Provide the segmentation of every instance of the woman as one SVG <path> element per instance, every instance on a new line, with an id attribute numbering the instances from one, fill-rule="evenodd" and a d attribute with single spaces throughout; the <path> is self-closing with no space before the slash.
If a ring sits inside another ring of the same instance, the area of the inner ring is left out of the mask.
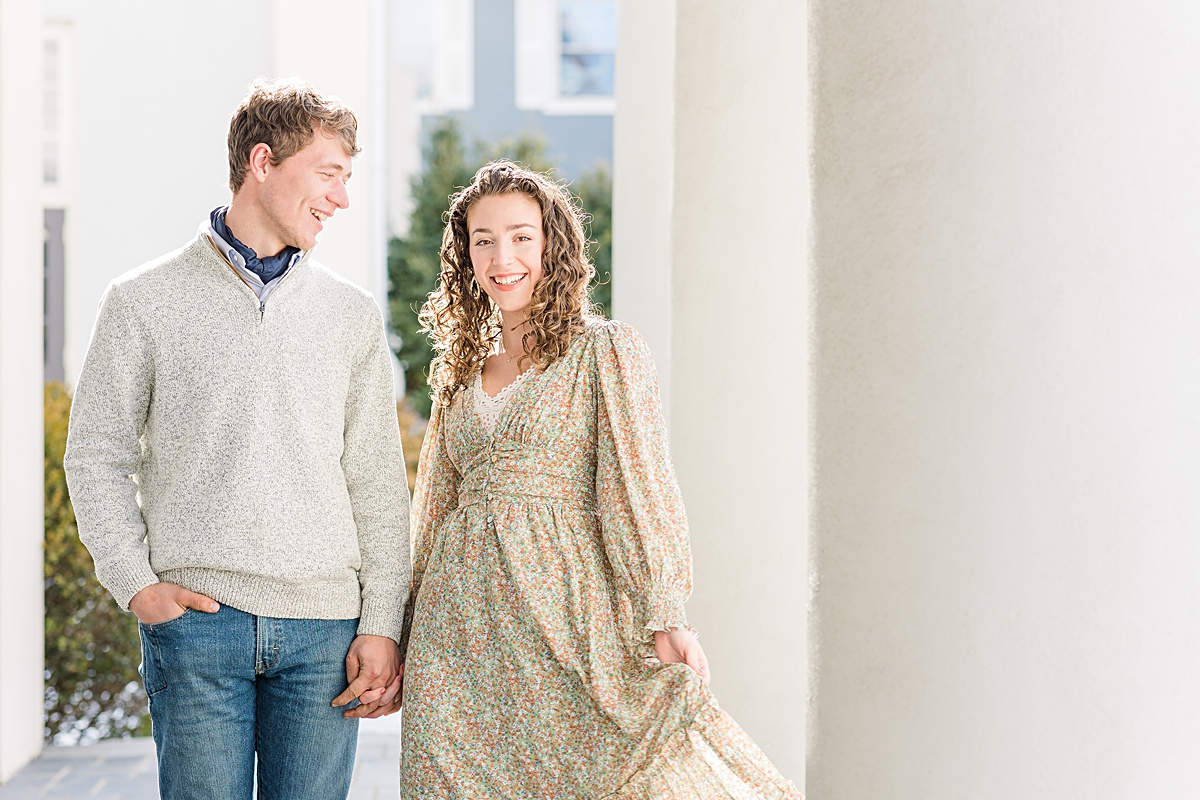
<path id="1" fill-rule="evenodd" d="M 800 797 L 708 692 L 708 664 L 682 610 L 692 580 L 686 518 L 668 453 L 651 355 L 633 328 L 591 315 L 585 290 L 595 271 L 588 262 L 580 212 L 560 185 L 503 160 L 484 166 L 452 202 L 443 241 L 441 281 L 421 313 L 439 354 L 431 368 L 434 408 L 423 446 L 413 509 L 414 575 L 402 644 L 406 657 L 401 784 L 404 797 L 523 798 Z"/>

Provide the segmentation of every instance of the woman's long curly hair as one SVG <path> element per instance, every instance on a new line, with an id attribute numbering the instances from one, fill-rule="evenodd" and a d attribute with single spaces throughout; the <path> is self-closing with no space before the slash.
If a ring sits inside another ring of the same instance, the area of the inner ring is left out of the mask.
<path id="1" fill-rule="evenodd" d="M 467 214 L 472 205 L 482 197 L 520 193 L 539 203 L 545 243 L 542 259 L 543 275 L 533 289 L 523 341 L 522 367 L 527 361 L 542 371 L 563 355 L 594 313 L 586 290 L 596 271 L 588 259 L 583 211 L 564 187 L 547 177 L 502 159 L 481 167 L 470 184 L 452 197 L 440 252 L 441 268 L 438 287 L 430 293 L 419 314 L 422 330 L 430 336 L 436 355 L 431 364 L 430 379 L 434 405 L 448 405 L 459 388 L 465 386 L 499 342 L 502 330 L 501 313 L 475 279 L 471 261 Z"/>

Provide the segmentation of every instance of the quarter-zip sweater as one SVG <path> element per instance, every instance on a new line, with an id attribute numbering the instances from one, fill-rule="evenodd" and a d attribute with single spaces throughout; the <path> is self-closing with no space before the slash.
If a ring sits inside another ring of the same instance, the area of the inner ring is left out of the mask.
<path id="1" fill-rule="evenodd" d="M 98 578 L 124 610 L 138 590 L 159 581 L 173 582 L 249 613 L 274 617 L 360 620 L 357 632 L 398 638 L 410 581 L 407 486 L 395 407 L 391 362 L 379 309 L 370 295 L 303 254 L 263 304 L 210 243 L 205 222 L 196 238 L 184 247 L 116 279 L 105 292 L 74 397 L 64 466 L 82 540 L 93 556 Z"/>

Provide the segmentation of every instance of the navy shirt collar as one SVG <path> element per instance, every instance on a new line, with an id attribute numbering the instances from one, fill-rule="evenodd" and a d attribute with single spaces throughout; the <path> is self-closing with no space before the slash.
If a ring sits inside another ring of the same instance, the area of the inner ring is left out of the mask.
<path id="1" fill-rule="evenodd" d="M 214 208 L 210 215 L 210 222 L 215 233 L 233 248 L 234 254 L 227 254 L 233 262 L 256 275 L 266 284 L 283 274 L 301 256 L 301 251 L 294 247 L 286 247 L 278 254 L 260 259 L 255 251 L 237 239 L 224 222 L 228 209 L 227 205 Z"/>

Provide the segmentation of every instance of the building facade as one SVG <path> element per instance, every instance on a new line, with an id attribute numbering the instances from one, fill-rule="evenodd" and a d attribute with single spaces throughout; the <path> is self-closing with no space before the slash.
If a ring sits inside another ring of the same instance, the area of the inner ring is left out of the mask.
<path id="1" fill-rule="evenodd" d="M 568 181 L 599 164 L 611 165 L 617 46 L 617 0 L 445 0 L 434 5 L 434 54 L 431 80 L 420 105 L 423 142 L 442 118 L 456 119 L 468 140 L 494 143 L 526 133 L 541 137 L 547 144 L 547 154 Z"/>

